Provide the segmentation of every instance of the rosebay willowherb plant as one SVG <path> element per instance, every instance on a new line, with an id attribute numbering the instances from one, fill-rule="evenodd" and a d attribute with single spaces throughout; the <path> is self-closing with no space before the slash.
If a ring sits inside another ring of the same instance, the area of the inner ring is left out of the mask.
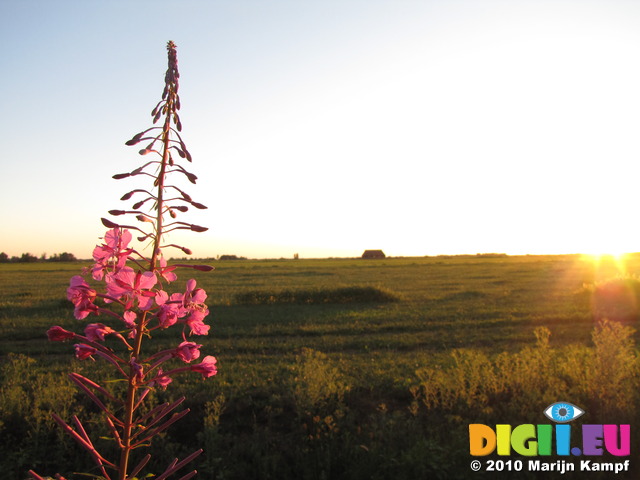
<path id="1" fill-rule="evenodd" d="M 166 289 L 168 284 L 177 280 L 176 267 L 187 267 L 208 272 L 212 267 L 201 265 L 168 265 L 163 255 L 165 248 L 177 248 L 190 255 L 188 248 L 165 242 L 166 233 L 177 230 L 206 231 L 206 228 L 176 220 L 177 215 L 191 207 L 205 209 L 172 181 L 178 174 L 194 184 L 197 178 L 180 165 L 174 155 L 191 162 L 191 157 L 180 135 L 182 127 L 178 114 L 180 103 L 178 93 L 179 77 L 175 43 L 168 42 L 168 66 L 162 98 L 152 112 L 154 126 L 136 135 L 125 144 L 130 145 L 149 142 L 139 153 L 154 158 L 129 173 L 114 175 L 116 179 L 139 176 L 151 178 L 152 188 L 131 190 L 120 199 L 126 201 L 135 196 L 137 201 L 130 210 L 110 210 L 112 216 L 134 216 L 143 228 L 113 222 L 103 217 L 102 222 L 108 229 L 101 245 L 95 247 L 93 252 L 94 266 L 83 273 L 102 285 L 102 291 L 92 286 L 80 275 L 72 277 L 67 292 L 68 299 L 74 304 L 74 317 L 80 320 L 96 315 L 105 318 L 104 323 L 88 323 L 82 335 L 55 325 L 46 332 L 51 341 L 74 340 L 75 356 L 79 359 L 102 359 L 112 366 L 116 377 L 109 385 L 125 384 L 127 388 L 105 387 L 76 372 L 69 373 L 69 377 L 97 406 L 119 451 L 119 458 L 109 460 L 99 452 L 80 419 L 74 416 L 70 424 L 54 414 L 55 421 L 89 453 L 98 468 L 94 478 L 106 480 L 135 480 L 148 463 L 151 455 L 147 454 L 138 459 L 134 465 L 130 457 L 132 450 L 149 446 L 152 439 L 188 413 L 188 409 L 176 411 L 185 398 L 157 406 L 141 408 L 152 389 L 165 389 L 178 373 L 195 372 L 206 378 L 217 374 L 216 359 L 207 355 L 198 363 L 201 345 L 187 339 L 192 335 L 207 335 L 210 327 L 203 322 L 209 312 L 205 303 L 207 295 L 191 278 L 180 292 L 169 294 Z M 179 343 L 175 348 L 143 355 L 142 345 L 144 339 L 150 340 L 152 332 L 170 327 L 183 328 Z M 175 459 L 154 479 L 161 480 L 180 475 L 179 471 L 203 451 L 198 450 L 182 460 Z M 132 231 L 137 232 L 139 242 L 148 244 L 150 254 L 144 255 L 129 245 L 133 239 Z M 196 474 L 195 469 L 179 479 L 187 480 Z M 30 471 L 32 479 L 43 480 L 36 472 Z M 181 361 L 187 364 L 169 366 L 170 361 Z"/>

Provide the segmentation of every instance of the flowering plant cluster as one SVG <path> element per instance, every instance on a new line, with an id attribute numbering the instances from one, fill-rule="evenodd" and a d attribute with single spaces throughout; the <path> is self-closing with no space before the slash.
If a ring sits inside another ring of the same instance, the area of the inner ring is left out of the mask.
<path id="1" fill-rule="evenodd" d="M 201 265 L 168 264 L 162 253 L 165 248 L 177 248 L 190 255 L 188 248 L 162 242 L 169 231 L 184 229 L 202 233 L 207 228 L 175 220 L 179 212 L 185 212 L 191 207 L 202 209 L 207 207 L 195 201 L 185 192 L 169 181 L 171 174 L 183 175 L 194 184 L 197 178 L 178 163 L 173 154 L 191 162 L 191 157 L 179 133 L 182 127 L 178 113 L 180 106 L 178 91 L 179 77 L 175 44 L 168 42 L 168 67 L 162 99 L 152 111 L 154 126 L 136 135 L 126 143 L 132 146 L 144 141 L 151 142 L 139 152 L 141 156 L 151 155 L 157 157 L 129 173 L 115 175 L 116 180 L 140 175 L 153 178 L 153 187 L 149 189 L 134 189 L 120 199 L 126 201 L 135 196 L 139 199 L 130 210 L 110 210 L 112 216 L 130 215 L 144 225 L 153 225 L 146 229 L 130 225 L 121 225 L 103 217 L 102 222 L 108 229 L 101 244 L 93 250 L 93 266 L 70 280 L 66 296 L 74 304 L 74 317 L 79 320 L 103 317 L 105 322 L 88 323 L 81 334 L 54 325 L 47 332 L 50 341 L 73 341 L 76 359 L 103 359 L 114 368 L 117 378 L 124 380 L 127 386 L 124 398 L 84 376 L 74 372 L 68 374 L 71 381 L 90 398 L 103 413 L 105 422 L 120 452 L 119 460 L 109 460 L 99 452 L 79 419 L 74 416 L 71 424 L 54 414 L 55 421 L 91 455 L 100 473 L 93 477 L 104 480 L 134 480 L 150 460 L 150 454 L 145 455 L 132 468 L 130 458 L 131 450 L 149 445 L 150 440 L 188 413 L 188 409 L 176 412 L 185 397 L 139 413 L 145 399 L 153 389 L 166 389 L 176 375 L 185 372 L 194 372 L 207 379 L 217 373 L 216 359 L 211 355 L 201 358 L 200 345 L 190 339 L 194 336 L 208 335 L 210 327 L 204 322 L 209 312 L 206 304 L 207 294 L 192 278 L 177 292 L 169 294 L 166 290 L 170 283 L 177 281 L 176 268 L 185 267 L 208 272 L 212 267 Z M 180 342 L 173 348 L 150 354 L 142 354 L 142 344 L 155 330 L 181 326 Z M 179 462 L 176 458 L 156 480 L 170 478 L 203 451 L 198 450 Z M 131 246 L 133 231 L 139 233 L 137 241 L 150 243 L 151 252 L 146 256 Z M 196 474 L 195 470 L 182 476 L 179 480 L 187 480 Z M 31 470 L 29 475 L 36 480 L 44 478 Z M 84 277 L 92 277 L 89 282 L 103 286 L 95 289 Z M 146 204 L 149 211 L 139 210 Z M 175 366 L 166 367 L 171 360 Z M 161 125 L 155 126 L 163 118 Z"/>

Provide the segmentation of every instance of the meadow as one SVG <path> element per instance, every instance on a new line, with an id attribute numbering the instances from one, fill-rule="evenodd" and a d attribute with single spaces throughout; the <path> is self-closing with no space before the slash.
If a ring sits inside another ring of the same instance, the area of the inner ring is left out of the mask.
<path id="1" fill-rule="evenodd" d="M 185 376 L 176 380 L 167 391 L 154 392 L 155 403 L 185 395 L 191 414 L 153 442 L 154 457 L 166 464 L 170 457 L 204 446 L 206 452 L 196 461 L 202 479 L 379 479 L 536 478 L 536 474 L 472 473 L 467 430 L 470 423 L 549 423 L 542 413 L 547 406 L 560 400 L 572 402 L 587 411 L 576 423 L 631 423 L 633 452 L 640 451 L 634 431 L 640 420 L 640 368 L 637 351 L 638 281 L 631 274 L 640 273 L 640 255 L 627 255 L 623 269 L 629 275 L 620 279 L 621 267 L 612 259 L 566 255 L 562 256 L 466 256 L 418 258 L 212 261 L 215 272 L 188 272 L 209 295 L 211 334 L 196 339 L 207 353 L 218 357 L 219 375 L 205 381 Z M 4 478 L 23 480 L 29 467 L 52 473 L 92 472 L 91 460 L 58 430 L 49 415 L 53 411 L 68 419 L 75 413 L 96 418 L 88 424 L 100 429 L 99 413 L 65 378 L 71 368 L 96 379 L 107 375 L 108 369 L 98 362 L 74 360 L 72 345 L 47 342 L 46 331 L 52 324 L 80 332 L 86 322 L 76 321 L 65 295 L 69 280 L 89 262 L 60 263 L 0 264 L 0 468 Z M 640 455 L 631 453 L 632 472 L 621 473 L 615 478 L 638 478 Z M 159 332 L 153 348 L 171 344 L 170 332 Z M 585 478 L 569 471 L 561 478 Z M 588 478 L 611 478 L 593 473 Z"/>

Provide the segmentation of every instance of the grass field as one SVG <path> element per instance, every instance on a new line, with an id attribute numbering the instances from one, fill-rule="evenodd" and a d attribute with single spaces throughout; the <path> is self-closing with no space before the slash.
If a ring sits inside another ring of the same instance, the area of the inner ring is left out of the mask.
<path id="1" fill-rule="evenodd" d="M 210 336 L 197 338 L 205 353 L 218 357 L 219 375 L 206 381 L 184 377 L 156 396 L 158 401 L 186 393 L 192 413 L 156 443 L 156 457 L 162 458 L 202 444 L 206 450 L 198 466 L 203 478 L 370 478 L 470 478 L 467 428 L 470 423 L 548 423 L 541 411 L 556 400 L 569 401 L 585 408 L 588 423 L 638 423 L 639 381 L 635 325 L 636 279 L 619 280 L 624 288 L 616 290 L 610 280 L 621 272 L 613 261 L 572 255 L 556 256 L 390 258 L 382 260 L 345 259 L 215 261 L 216 271 L 192 275 L 208 293 Z M 5 452 L 0 461 L 0 470 L 19 480 L 34 465 L 44 472 L 90 471 L 90 462 L 82 460 L 83 452 L 57 432 L 49 418 L 50 411 L 71 415 L 77 411 L 97 416 L 88 403 L 68 383 L 63 373 L 73 368 L 97 379 L 107 374 L 100 364 L 73 360 L 71 345 L 47 342 L 45 332 L 52 324 L 80 332 L 85 323 L 76 321 L 65 293 L 70 278 L 86 264 L 0 264 L 0 343 L 2 392 L 0 396 L 0 446 Z M 175 343 L 168 330 L 147 344 L 159 349 Z M 624 268 L 628 274 L 640 273 L 640 255 L 628 256 Z M 622 322 L 598 328 L 598 320 L 605 317 Z M 182 283 L 193 273 L 181 273 Z"/>

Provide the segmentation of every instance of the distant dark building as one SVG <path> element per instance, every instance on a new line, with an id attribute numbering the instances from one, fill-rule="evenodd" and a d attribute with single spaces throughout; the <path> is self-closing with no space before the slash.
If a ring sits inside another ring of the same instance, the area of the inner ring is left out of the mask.
<path id="1" fill-rule="evenodd" d="M 361 257 L 364 259 L 381 259 L 386 258 L 386 256 L 382 250 L 365 250 Z"/>

